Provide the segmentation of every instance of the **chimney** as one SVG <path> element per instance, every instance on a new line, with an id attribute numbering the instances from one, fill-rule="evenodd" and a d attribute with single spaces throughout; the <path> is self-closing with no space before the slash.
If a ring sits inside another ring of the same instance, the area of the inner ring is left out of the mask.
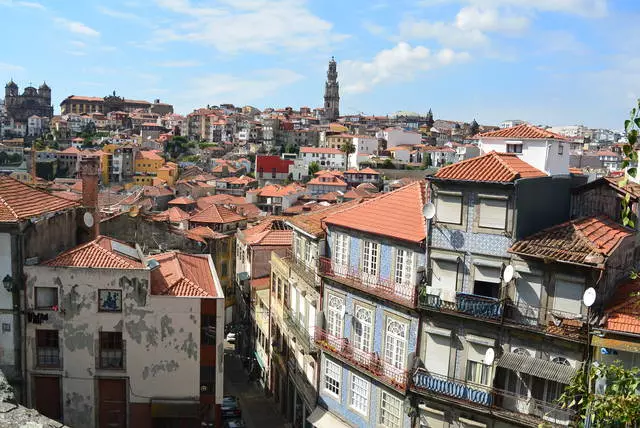
<path id="1" fill-rule="evenodd" d="M 89 240 L 95 239 L 99 233 L 98 197 L 99 165 L 100 160 L 98 156 L 91 156 L 85 158 L 80 161 L 80 168 L 79 172 L 82 182 L 82 204 L 85 209 L 85 214 L 83 220 L 84 225 L 89 231 Z M 92 217 L 92 222 L 87 213 Z"/>

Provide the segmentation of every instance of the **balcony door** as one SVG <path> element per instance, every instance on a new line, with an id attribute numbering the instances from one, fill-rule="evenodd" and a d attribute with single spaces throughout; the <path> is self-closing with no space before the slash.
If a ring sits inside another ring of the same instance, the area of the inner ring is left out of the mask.
<path id="1" fill-rule="evenodd" d="M 378 272 L 380 247 L 378 243 L 364 240 L 363 244 L 362 263 L 362 278 L 364 283 L 372 286 L 377 284 L 377 280 Z"/>
<path id="2" fill-rule="evenodd" d="M 348 273 L 349 255 L 349 246 L 350 236 L 340 233 L 335 233 L 332 265 L 332 268 L 336 274 L 343 276 Z"/>
<path id="3" fill-rule="evenodd" d="M 328 294 L 327 303 L 327 333 L 335 338 L 343 338 L 343 319 L 345 312 L 344 299 L 341 298 L 332 294 Z"/>
<path id="4" fill-rule="evenodd" d="M 354 314 L 353 343 L 354 347 L 367 353 L 371 352 L 373 315 L 372 310 L 356 304 Z"/>
<path id="5" fill-rule="evenodd" d="M 394 367 L 395 369 L 404 370 L 405 366 L 407 342 L 407 324 L 401 322 L 392 318 L 388 318 L 387 320 L 385 332 L 385 346 L 384 359 L 386 363 Z"/>
<path id="6" fill-rule="evenodd" d="M 521 273 L 516 283 L 516 315 L 519 319 L 518 321 L 528 325 L 537 325 L 540 313 L 540 301 L 542 285 L 542 278 L 537 275 Z"/>

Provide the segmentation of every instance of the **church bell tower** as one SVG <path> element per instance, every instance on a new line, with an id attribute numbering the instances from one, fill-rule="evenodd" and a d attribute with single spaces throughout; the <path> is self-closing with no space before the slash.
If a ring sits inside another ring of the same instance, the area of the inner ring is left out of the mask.
<path id="1" fill-rule="evenodd" d="M 327 79 L 325 87 L 324 104 L 324 113 L 327 120 L 331 122 L 337 120 L 339 116 L 339 84 L 337 80 L 337 65 L 334 57 L 332 57 L 327 72 Z"/>

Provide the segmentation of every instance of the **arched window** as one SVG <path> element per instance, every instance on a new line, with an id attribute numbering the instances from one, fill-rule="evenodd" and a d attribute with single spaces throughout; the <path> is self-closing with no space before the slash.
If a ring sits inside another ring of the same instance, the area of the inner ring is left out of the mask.
<path id="1" fill-rule="evenodd" d="M 529 351 L 524 348 L 514 348 L 512 351 L 512 353 L 519 355 L 529 356 L 530 357 L 531 355 Z"/>
<path id="2" fill-rule="evenodd" d="M 356 306 L 354 318 L 354 336 L 353 341 L 356 348 L 367 352 L 371 352 L 371 344 L 372 314 L 371 310 L 360 306 Z"/>
<path id="3" fill-rule="evenodd" d="M 404 369 L 406 357 L 407 329 L 407 325 L 400 322 L 394 319 L 388 318 L 385 333 L 385 350 L 384 357 L 386 362 L 399 369 Z"/>
<path id="4" fill-rule="evenodd" d="M 344 300 L 337 296 L 328 293 L 327 310 L 327 329 L 329 334 L 335 337 L 342 337 L 343 333 Z"/>
<path id="5" fill-rule="evenodd" d="M 571 366 L 570 362 L 566 358 L 562 357 L 554 357 L 550 360 L 553 362 L 557 364 L 565 365 L 567 366 Z"/>

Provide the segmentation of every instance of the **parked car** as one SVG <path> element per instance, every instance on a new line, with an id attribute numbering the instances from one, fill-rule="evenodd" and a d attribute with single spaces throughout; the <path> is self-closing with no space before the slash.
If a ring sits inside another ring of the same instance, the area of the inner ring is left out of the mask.
<path id="1" fill-rule="evenodd" d="M 232 419 L 230 420 L 225 421 L 224 427 L 227 428 L 246 428 L 246 425 L 243 419 Z"/>
<path id="2" fill-rule="evenodd" d="M 229 343 L 234 344 L 236 339 L 236 334 L 231 332 L 229 333 L 227 333 L 225 340 Z"/>
<path id="3" fill-rule="evenodd" d="M 239 400 L 237 397 L 229 395 L 223 397 L 222 406 L 221 404 L 222 417 L 225 419 L 232 419 L 241 417 L 241 412 Z"/>

